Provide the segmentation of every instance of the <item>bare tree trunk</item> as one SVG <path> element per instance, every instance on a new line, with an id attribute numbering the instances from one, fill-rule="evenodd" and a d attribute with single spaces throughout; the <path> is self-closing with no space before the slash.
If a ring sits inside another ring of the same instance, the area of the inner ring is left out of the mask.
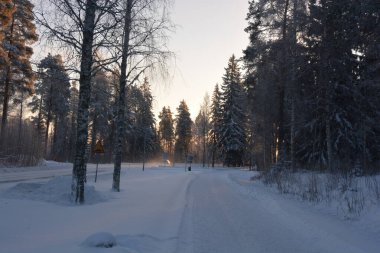
<path id="1" fill-rule="evenodd" d="M 117 119 L 116 134 L 115 158 L 114 163 L 113 183 L 112 188 L 115 191 L 120 192 L 120 177 L 122 157 L 123 150 L 125 139 L 125 108 L 126 80 L 127 64 L 129 47 L 131 27 L 131 23 L 132 5 L 133 0 L 127 0 L 126 14 L 124 18 L 124 33 L 122 53 L 122 59 L 120 73 L 120 77 L 119 98 Z"/>
<path id="2" fill-rule="evenodd" d="M 42 95 L 40 98 L 39 104 L 38 121 L 37 125 L 38 143 L 39 143 L 38 147 L 39 153 L 40 151 L 42 156 L 43 155 L 42 148 L 43 138 L 42 134 L 43 136 L 42 130 L 43 132 L 42 125 Z"/>
<path id="3" fill-rule="evenodd" d="M 48 149 L 49 131 L 50 126 L 51 114 L 51 110 L 49 107 L 48 112 L 46 124 L 46 128 L 44 140 L 45 142 L 44 150 L 44 154 L 45 158 L 47 157 L 48 151 L 47 153 Z"/>
<path id="4" fill-rule="evenodd" d="M 331 122 L 329 117 L 330 113 L 330 107 L 328 104 L 326 107 L 326 111 L 327 115 L 325 125 L 326 123 L 326 136 L 327 154 L 327 160 L 328 170 L 331 171 L 333 170 L 333 152 L 332 141 L 331 126 Z"/>
<path id="5" fill-rule="evenodd" d="M 278 161 L 283 162 L 285 159 L 285 130 L 284 128 L 285 126 L 284 122 L 285 102 L 286 77 L 285 70 L 286 65 L 285 64 L 287 57 L 287 49 L 285 45 L 287 36 L 287 25 L 288 18 L 287 18 L 289 6 L 289 0 L 286 0 L 284 12 L 283 16 L 282 33 L 282 47 L 283 45 L 281 64 L 280 69 L 279 92 L 279 110 L 278 133 Z"/>
<path id="6" fill-rule="evenodd" d="M 144 130 L 144 135 L 143 150 L 143 166 L 142 170 L 144 171 L 145 169 L 146 153 L 146 137 L 145 128 Z"/>
<path id="7" fill-rule="evenodd" d="M 293 96 L 291 103 L 291 134 L 290 139 L 291 137 L 290 143 L 291 141 L 290 145 L 291 161 L 291 169 L 294 170 L 295 168 L 295 100 Z"/>
<path id="8" fill-rule="evenodd" d="M 213 136 L 213 140 L 212 155 L 212 166 L 214 169 L 215 163 L 216 147 L 216 137 L 214 132 Z"/>
<path id="9" fill-rule="evenodd" d="M 291 168 L 294 171 L 296 166 L 295 155 L 295 142 L 296 120 L 296 101 L 298 97 L 296 93 L 296 60 L 298 55 L 297 42 L 297 35 L 298 13 L 298 0 L 293 0 L 293 14 L 292 18 L 293 20 L 293 24 L 291 32 L 291 66 L 290 85 L 291 89 L 290 90 L 291 105 L 290 134 L 290 146 Z"/>
<path id="10" fill-rule="evenodd" d="M 91 160 L 93 159 L 93 155 L 92 151 L 96 148 L 95 147 L 97 140 L 97 112 L 95 111 L 94 113 L 94 117 L 92 125 L 91 142 L 90 159 Z"/>
<path id="11" fill-rule="evenodd" d="M 21 154 L 21 148 L 22 132 L 23 116 L 23 107 L 24 93 L 25 92 L 21 91 L 20 108 L 19 119 L 18 136 L 18 142 L 17 142 L 19 146 L 19 154 Z"/>
<path id="12" fill-rule="evenodd" d="M 11 59 L 12 55 L 10 49 L 8 52 L 8 58 L 10 62 L 8 64 L 6 68 L 6 77 L 4 83 L 3 103 L 2 120 L 0 138 L 0 146 L 3 146 L 2 143 L 4 140 L 6 134 L 5 133 L 7 125 L 8 110 L 9 106 L 10 91 L 11 71 Z M 14 21 L 14 17 L 12 17 L 12 22 L 10 28 L 10 39 L 9 44 L 13 44 Z M 13 7 L 15 6 L 14 4 Z"/>
<path id="13" fill-rule="evenodd" d="M 5 133 L 7 125 L 8 110 L 9 104 L 9 99 L 10 93 L 9 95 L 10 85 L 10 66 L 7 66 L 6 73 L 5 85 L 4 89 L 3 104 L 2 120 L 1 131 L 1 140 L 4 140 L 6 134 Z"/>
<path id="14" fill-rule="evenodd" d="M 77 119 L 77 129 L 75 153 L 75 158 L 73 166 L 72 194 L 75 199 L 75 202 L 82 204 L 84 203 L 84 186 L 86 174 L 86 161 L 85 156 L 88 134 L 88 117 L 89 113 L 88 111 L 90 102 L 91 88 L 91 73 L 93 61 L 93 53 L 92 55 L 95 25 L 95 15 L 97 7 L 97 0 L 87 0 L 85 8 L 85 19 L 83 25 L 83 37 L 81 55 L 80 78 L 80 84 L 79 99 Z"/>
<path id="15" fill-rule="evenodd" d="M 57 115 L 54 119 L 54 131 L 53 138 L 51 155 L 52 159 L 56 161 L 58 157 L 58 148 L 63 149 L 64 147 L 62 146 L 58 147 L 58 145 L 62 145 L 62 143 L 58 144 L 58 119 Z"/>
<path id="16" fill-rule="evenodd" d="M 204 117 L 203 121 L 204 119 L 203 130 L 202 128 L 203 132 L 203 167 L 205 167 L 206 161 L 206 117 L 204 114 L 203 118 Z"/>

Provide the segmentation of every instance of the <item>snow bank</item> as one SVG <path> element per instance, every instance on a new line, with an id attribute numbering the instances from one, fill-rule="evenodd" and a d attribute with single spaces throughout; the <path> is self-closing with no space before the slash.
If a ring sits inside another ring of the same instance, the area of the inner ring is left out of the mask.
<path id="1" fill-rule="evenodd" d="M 65 177 L 58 177 L 54 178 L 49 181 L 42 183 L 19 183 L 13 187 L 4 192 L 2 195 L 4 198 L 19 199 L 25 199 L 30 200 L 41 201 L 63 205 L 73 205 L 71 198 L 71 179 L 70 175 Z M 106 201 L 107 197 L 102 193 L 97 192 L 94 186 L 85 185 L 86 200 L 86 204 L 94 204 Z"/>
<path id="2" fill-rule="evenodd" d="M 117 246 L 116 239 L 112 234 L 105 232 L 98 232 L 100 233 L 96 233 L 88 237 L 82 244 L 82 246 L 90 247 L 105 248 L 111 248 Z"/>

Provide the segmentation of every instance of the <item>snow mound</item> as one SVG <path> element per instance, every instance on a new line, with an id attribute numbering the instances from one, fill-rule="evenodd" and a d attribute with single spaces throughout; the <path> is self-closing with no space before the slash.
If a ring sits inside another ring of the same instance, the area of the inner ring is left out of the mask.
<path id="1" fill-rule="evenodd" d="M 143 253 L 147 252 L 166 253 L 168 252 L 168 249 L 175 247 L 178 238 L 174 237 L 165 239 L 158 238 L 147 234 L 141 234 L 137 235 L 120 235 L 116 236 L 118 246 L 131 253 Z"/>
<path id="2" fill-rule="evenodd" d="M 100 233 L 96 233 L 88 237 L 82 244 L 82 246 L 90 247 L 105 248 L 111 248 L 117 246 L 116 239 L 112 234 L 105 232 L 98 232 Z"/>
<path id="3" fill-rule="evenodd" d="M 41 201 L 63 205 L 74 205 L 71 196 L 71 187 L 72 177 L 63 177 L 54 178 L 44 183 L 20 183 L 9 189 L 3 193 L 3 196 L 7 198 L 22 199 L 26 199 L 30 200 Z M 85 204 L 94 204 L 106 201 L 108 199 L 101 193 L 96 191 L 94 186 L 85 185 Z"/>

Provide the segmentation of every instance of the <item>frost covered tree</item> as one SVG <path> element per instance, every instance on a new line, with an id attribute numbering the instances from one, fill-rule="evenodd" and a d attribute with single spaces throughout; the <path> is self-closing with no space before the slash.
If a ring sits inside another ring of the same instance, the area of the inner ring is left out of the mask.
<path id="1" fill-rule="evenodd" d="M 49 0 L 49 9 L 41 6 L 36 13 L 38 23 L 45 29 L 45 33 L 51 41 L 55 42 L 69 50 L 73 55 L 72 59 L 77 59 L 79 68 L 75 70 L 79 75 L 79 100 L 77 118 L 77 129 L 75 149 L 75 157 L 73 167 L 73 176 L 72 193 L 74 201 L 82 204 L 85 200 L 84 195 L 84 186 L 86 178 L 86 154 L 88 135 L 88 121 L 91 92 L 91 86 L 94 67 L 94 55 L 104 47 L 106 39 L 114 26 L 114 22 L 110 22 L 116 2 L 117 1 L 104 0 L 68 1 L 64 0 Z"/>
<path id="2" fill-rule="evenodd" d="M 319 1 L 313 0 L 259 1 L 250 1 L 247 31 L 250 37 L 250 44 L 244 52 L 246 72 L 246 85 L 252 119 L 253 149 L 260 168 L 269 168 L 272 164 L 285 161 L 294 168 L 298 166 L 332 170 L 336 169 L 345 170 L 355 165 L 357 159 L 366 167 L 379 163 L 379 159 L 376 152 L 379 141 L 376 123 L 379 107 L 372 94 L 380 94 L 375 84 L 378 77 L 375 73 L 378 60 L 378 34 L 378 14 L 375 10 L 378 5 L 374 0 L 365 1 L 343 0 L 332 1 L 326 0 Z"/>
<path id="3" fill-rule="evenodd" d="M 70 90 L 69 110 L 69 114 L 68 116 L 69 120 L 68 125 L 69 123 L 68 136 L 68 144 L 69 150 L 67 154 L 67 159 L 65 160 L 72 162 L 74 161 L 75 151 L 76 150 L 71 147 L 75 147 L 76 135 L 77 120 L 77 116 L 79 100 L 79 92 L 77 82 L 72 82 Z"/>
<path id="4" fill-rule="evenodd" d="M 124 147 L 125 137 L 125 121 L 126 121 L 125 117 L 126 111 L 125 113 L 126 106 L 125 102 L 126 96 L 127 74 L 127 66 L 129 59 L 130 42 L 132 25 L 132 16 L 133 0 L 127 0 L 122 2 L 123 6 L 123 15 L 121 19 L 123 25 L 122 30 L 123 37 L 121 47 L 121 61 L 120 68 L 119 91 L 119 96 L 117 102 L 118 110 L 117 108 L 116 129 L 116 142 L 115 147 L 114 168 L 112 189 L 115 191 L 120 191 L 120 173 L 121 169 L 122 155 Z"/>
<path id="5" fill-rule="evenodd" d="M 64 161 L 66 157 L 65 151 L 66 153 L 65 147 L 67 147 L 67 118 L 69 111 L 70 85 L 70 79 L 64 68 L 62 58 L 59 54 L 54 56 L 49 54 L 48 56 L 41 60 L 38 66 L 39 72 L 39 80 L 36 84 L 35 94 L 30 105 L 32 112 L 38 112 L 37 116 L 34 119 L 35 123 L 40 130 L 44 129 L 44 151 L 46 156 L 48 153 L 49 133 L 52 132 L 52 144 L 49 157 L 54 160 Z M 52 123 L 54 127 L 50 127 Z"/>
<path id="6" fill-rule="evenodd" d="M 126 107 L 126 85 L 131 86 L 143 76 L 144 74 L 157 69 L 164 70 L 166 66 L 166 60 L 171 54 L 166 48 L 166 33 L 169 28 L 169 23 L 168 14 L 166 10 L 167 4 L 165 0 L 127 0 L 119 2 L 119 6 L 121 11 L 119 17 L 121 26 L 117 26 L 118 32 L 113 42 L 114 48 L 112 53 L 118 57 L 117 65 L 120 70 L 119 95 L 117 102 L 118 109 L 116 123 L 116 135 L 113 186 L 112 187 L 114 191 L 120 191 L 120 172 L 123 152 L 125 148 L 125 137 L 126 127 L 125 123 Z M 123 39 L 119 40 L 119 33 Z"/>
<path id="7" fill-rule="evenodd" d="M 376 134 L 367 128 L 362 123 L 370 125 L 377 107 L 367 107 L 370 94 L 363 94 L 362 81 L 364 77 L 361 71 L 367 67 L 362 62 L 366 57 L 362 52 L 366 46 L 363 40 L 367 34 L 362 28 L 366 26 L 358 25 L 357 17 L 361 16 L 361 11 L 365 10 L 365 6 L 355 1 L 322 1 L 318 3 L 310 1 L 310 16 L 308 20 L 308 28 L 305 37 L 308 47 L 307 53 L 311 68 L 315 71 L 314 82 L 305 88 L 307 101 L 302 105 L 307 108 L 309 113 L 304 115 L 308 126 L 300 131 L 300 138 L 309 138 L 310 142 L 300 143 L 298 151 L 303 162 L 318 164 L 321 167 L 331 170 L 348 168 L 354 165 L 358 153 L 362 154 L 366 148 L 359 145 L 359 132 L 365 135 L 369 134 L 375 137 Z"/>
<path id="8" fill-rule="evenodd" d="M 89 155 L 90 160 L 94 161 L 92 156 L 97 140 L 103 140 L 103 144 L 105 152 L 109 152 L 111 140 L 110 141 L 108 136 L 111 131 L 111 122 L 113 115 L 113 109 L 114 93 L 109 76 L 107 74 L 104 70 L 99 70 L 95 75 L 92 82 L 91 100 L 89 110 L 89 127 L 91 134 L 91 151 Z"/>
<path id="9" fill-rule="evenodd" d="M 201 159 L 203 167 L 205 167 L 208 162 L 209 141 L 210 123 L 210 102 L 209 95 L 206 93 L 202 104 L 199 112 L 195 120 L 194 125 L 194 134 L 196 139 L 198 140 L 196 142 L 197 146 L 193 149 L 197 151 L 198 151 L 198 156 L 203 158 Z"/>
<path id="10" fill-rule="evenodd" d="M 243 163 L 243 154 L 246 142 L 245 125 L 245 120 L 246 114 L 245 109 L 245 95 L 242 84 L 240 70 L 234 54 L 229 60 L 223 80 L 223 83 L 221 87 L 221 105 L 223 113 L 221 128 L 221 138 L 220 136 L 222 150 L 224 158 L 224 164 L 228 166 L 241 166 Z"/>
<path id="11" fill-rule="evenodd" d="M 185 101 L 183 99 L 177 109 L 177 113 L 175 121 L 176 122 L 175 133 L 175 156 L 176 160 L 184 161 L 187 154 L 191 151 L 190 148 L 192 136 L 192 127 L 193 123 L 191 119 L 189 109 Z"/>
<path id="12" fill-rule="evenodd" d="M 212 158 L 211 156 L 212 163 L 212 167 L 216 166 L 215 165 L 215 162 L 220 155 L 221 141 L 222 131 L 221 133 L 222 127 L 222 122 L 223 114 L 221 102 L 221 95 L 218 84 L 216 84 L 213 92 L 211 104 L 210 118 L 210 133 Z"/>
<path id="13" fill-rule="evenodd" d="M 146 160 L 152 156 L 157 149 L 157 137 L 156 133 L 155 120 L 153 112 L 153 97 L 151 93 L 150 86 L 147 78 L 144 78 L 144 82 L 142 84 L 139 88 L 141 95 L 139 101 L 139 106 L 138 110 L 136 114 L 136 125 L 135 127 L 136 131 L 136 135 L 138 145 L 137 148 L 143 161 L 143 170 L 145 165 Z"/>
<path id="14" fill-rule="evenodd" d="M 304 18 L 307 12 L 307 6 L 308 0 L 298 0 L 268 1 L 261 0 L 257 1 L 250 1 L 247 18 L 248 26 L 245 30 L 249 35 L 250 42 L 244 53 L 244 57 L 246 72 L 246 86 L 250 102 L 250 114 L 254 119 L 253 126 L 250 127 L 250 132 L 254 133 L 256 141 L 252 140 L 256 155 L 256 159 L 262 168 L 268 168 L 273 163 L 283 162 L 290 159 L 293 163 L 295 154 L 294 149 L 294 143 L 298 111 L 297 102 L 297 85 L 301 85 L 300 76 L 303 72 L 298 72 L 299 66 L 308 66 L 302 58 L 302 51 L 301 35 L 305 26 Z"/>
<path id="15" fill-rule="evenodd" d="M 7 10 L 10 8 L 14 9 L 12 14 L 10 20 L 6 19 L 7 15 L 3 16 L 3 24 L 1 33 L 3 37 L 1 41 L 3 51 L 2 54 L 3 64 L 1 64 L 0 77 L 0 83 L 2 107 L 2 114 L 0 139 L 4 141 L 7 122 L 10 99 L 16 92 L 25 90 L 26 89 L 32 90 L 35 77 L 31 66 L 30 59 L 33 53 L 31 46 L 38 38 L 34 21 L 33 10 L 34 6 L 29 0 L 14 0 L 11 7 L 9 2 L 5 2 L 1 5 L 3 9 Z"/>
<path id="16" fill-rule="evenodd" d="M 172 114 L 170 107 L 165 108 L 167 107 L 164 106 L 158 117 L 159 117 L 159 127 L 158 131 L 160 143 L 162 150 L 170 155 L 172 155 L 173 151 L 173 143 L 175 139 L 174 128 L 174 122 Z"/>

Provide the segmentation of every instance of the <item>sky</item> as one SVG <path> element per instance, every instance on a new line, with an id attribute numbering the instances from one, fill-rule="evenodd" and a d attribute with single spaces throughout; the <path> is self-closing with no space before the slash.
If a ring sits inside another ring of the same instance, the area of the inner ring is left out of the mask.
<path id="1" fill-rule="evenodd" d="M 216 83 L 221 83 L 223 74 L 229 58 L 234 54 L 238 57 L 242 57 L 242 50 L 246 48 L 248 44 L 248 35 L 243 31 L 247 25 L 245 18 L 248 11 L 248 0 L 175 0 L 172 7 L 172 13 L 171 17 L 173 22 L 177 27 L 175 33 L 172 34 L 169 43 L 169 49 L 173 51 L 176 55 L 175 60 L 175 65 L 170 71 L 171 75 L 170 79 L 163 83 L 159 82 L 153 84 L 153 94 L 155 98 L 155 114 L 157 115 L 163 106 L 169 106 L 174 113 L 181 100 L 184 99 L 188 105 L 193 119 L 197 116 L 206 91 L 211 96 Z"/>
<path id="2" fill-rule="evenodd" d="M 165 80 L 156 79 L 151 81 L 153 94 L 155 99 L 154 106 L 154 112 L 157 118 L 163 106 L 169 106 L 174 114 L 176 114 L 176 109 L 179 105 L 180 101 L 184 99 L 189 107 L 192 119 L 194 119 L 197 115 L 206 92 L 211 96 L 216 83 L 221 84 L 224 71 L 230 57 L 234 54 L 238 57 L 242 57 L 242 50 L 246 48 L 248 44 L 248 34 L 243 31 L 247 25 L 246 16 L 248 9 L 248 0 L 172 0 L 172 5 L 170 10 L 172 21 L 176 27 L 175 31 L 170 36 L 168 47 L 176 55 L 169 70 L 170 76 Z M 47 52 L 52 50 L 48 44 L 46 46 L 37 43 L 34 48 L 35 52 L 34 59 L 39 59 L 46 56 Z M 38 0 L 32 1 L 37 5 Z"/>

